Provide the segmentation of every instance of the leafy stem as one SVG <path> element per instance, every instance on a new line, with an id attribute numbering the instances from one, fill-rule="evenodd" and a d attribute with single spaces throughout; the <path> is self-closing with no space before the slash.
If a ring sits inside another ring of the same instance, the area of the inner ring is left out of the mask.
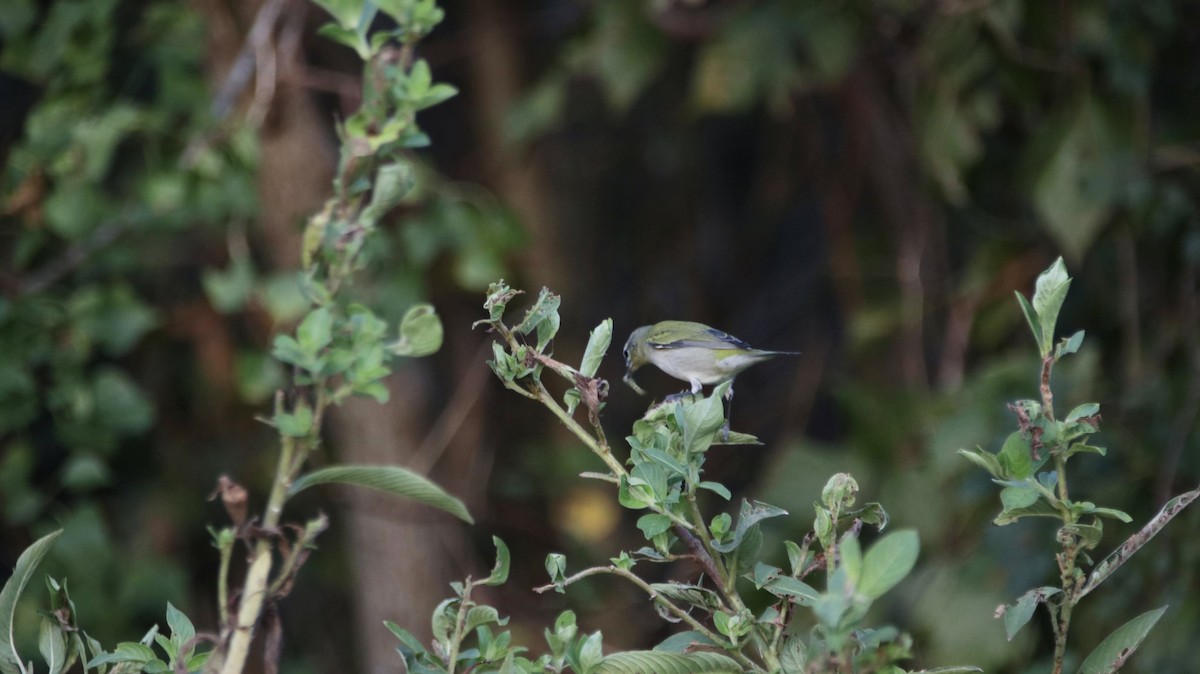
<path id="1" fill-rule="evenodd" d="M 712 544 L 711 536 L 706 527 L 695 496 L 694 486 L 691 485 L 686 497 L 692 522 L 700 540 L 703 546 L 703 551 L 708 559 L 701 559 L 707 566 L 709 574 L 715 574 L 714 578 L 722 595 L 735 612 L 743 611 L 746 607 L 735 587 L 736 578 L 730 568 L 737 569 L 736 551 L 729 567 L 725 564 L 721 555 Z"/>
<path id="2" fill-rule="evenodd" d="M 468 577 L 464 583 L 461 600 L 456 617 L 454 631 L 450 643 L 450 649 L 446 659 L 447 674 L 455 674 L 461 644 L 466 636 L 464 631 L 468 615 L 473 604 L 471 600 L 471 594 L 475 585 L 473 581 Z"/>
<path id="3" fill-rule="evenodd" d="M 658 603 L 674 616 L 687 624 L 693 629 L 724 649 L 741 664 L 752 672 L 765 672 L 764 668 L 740 651 L 734 643 L 710 629 L 668 598 L 663 596 L 643 579 L 631 571 L 612 565 L 587 568 L 557 582 L 534 588 L 539 594 L 553 589 L 565 587 L 585 578 L 597 575 L 613 575 L 626 579 L 644 591 L 650 599 Z"/>
<path id="4" fill-rule="evenodd" d="M 1067 640 L 1074 605 L 1078 600 L 1073 590 L 1079 546 L 1075 536 L 1064 530 L 1060 532 L 1059 538 L 1063 549 L 1056 555 L 1059 567 L 1062 592 L 1059 602 L 1050 604 L 1052 614 L 1057 613 L 1053 621 L 1055 644 L 1053 674 L 1061 674 L 1064 664 Z M 1055 464 L 1057 479 L 1057 505 L 1064 527 L 1075 523 L 1076 517 L 1068 506 L 1069 496 L 1066 469 L 1066 446 L 1060 444 L 1051 451 Z M 1052 368 L 1056 358 L 1052 352 L 1043 357 L 1040 378 L 1040 389 L 1043 417 L 1052 427 L 1055 422 L 1053 410 L 1053 396 L 1050 383 Z"/>
<path id="5" fill-rule="evenodd" d="M 519 381 L 503 380 L 506 387 L 539 402 L 546 407 L 581 441 L 608 466 L 614 476 L 620 477 L 627 476 L 628 472 L 613 454 L 601 427 L 598 422 L 593 422 L 594 435 L 581 426 L 556 400 L 539 378 L 535 377 L 523 386 Z M 534 349 L 526 349 L 527 357 L 554 371 L 570 381 L 574 381 L 581 374 L 569 366 L 541 353 Z M 502 337 L 512 353 L 518 352 L 522 347 L 511 329 L 499 320 L 490 323 L 495 331 Z"/>

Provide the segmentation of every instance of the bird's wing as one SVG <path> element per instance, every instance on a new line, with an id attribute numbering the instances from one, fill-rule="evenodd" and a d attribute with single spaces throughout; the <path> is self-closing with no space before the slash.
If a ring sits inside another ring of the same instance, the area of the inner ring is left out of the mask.
<path id="1" fill-rule="evenodd" d="M 670 349 L 692 347 L 711 349 L 741 349 L 748 350 L 752 348 L 745 342 L 722 331 L 701 324 L 681 321 L 666 321 L 657 325 L 647 338 L 648 345 L 655 349 Z"/>

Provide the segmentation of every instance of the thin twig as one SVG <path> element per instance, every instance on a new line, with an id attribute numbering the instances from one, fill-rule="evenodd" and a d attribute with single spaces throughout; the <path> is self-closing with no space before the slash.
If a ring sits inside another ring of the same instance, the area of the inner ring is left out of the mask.
<path id="1" fill-rule="evenodd" d="M 630 571 L 613 566 L 607 567 L 593 567 L 576 573 L 557 584 L 553 583 L 534 588 L 534 591 L 540 594 L 558 587 L 569 585 L 589 576 L 605 574 L 619 576 L 633 583 L 646 592 L 650 599 L 658 603 L 681 620 L 717 644 L 727 644 L 727 640 L 698 621 L 689 613 L 661 595 L 643 579 Z M 763 668 L 738 650 L 728 650 L 729 654 L 745 667 L 755 672 L 764 672 Z"/>
<path id="2" fill-rule="evenodd" d="M 474 367 L 468 369 L 457 385 L 454 393 L 415 453 L 410 463 L 410 467 L 419 472 L 426 473 L 435 465 L 470 413 L 476 406 L 484 389 L 488 371 L 484 368 Z M 483 360 L 490 351 L 490 345 L 484 342 L 470 362 L 477 363 Z"/>
<path id="3" fill-rule="evenodd" d="M 210 107 L 214 120 L 218 125 L 217 130 L 199 134 L 190 140 L 181 155 L 178 164 L 185 168 L 192 166 L 201 155 L 223 134 L 219 129 L 219 125 L 232 111 L 236 102 L 249 84 L 252 74 L 258 73 L 260 80 L 268 75 L 274 80 L 274 62 L 270 64 L 269 73 L 260 62 L 260 57 L 267 52 L 274 53 L 269 44 L 283 7 L 286 0 L 266 0 L 259 9 L 250 30 L 244 40 L 241 48 L 220 89 L 213 99 Z M 259 81 L 255 87 L 261 91 L 269 91 L 273 96 L 274 82 L 266 83 Z M 257 95 L 255 102 L 260 102 Z"/>
<path id="4" fill-rule="evenodd" d="M 63 278 L 86 261 L 93 253 L 112 244 L 130 229 L 134 223 L 128 218 L 103 223 L 85 240 L 71 244 L 60 255 L 43 265 L 23 280 L 20 285 L 20 296 L 27 296 L 39 293 Z"/>
<path id="5" fill-rule="evenodd" d="M 218 120 L 224 119 L 231 111 L 238 98 L 248 85 L 251 77 L 256 71 L 256 63 L 264 45 L 269 42 L 286 0 L 266 0 L 260 8 L 250 29 L 234 64 L 227 75 L 224 83 L 211 104 L 212 115 Z"/>

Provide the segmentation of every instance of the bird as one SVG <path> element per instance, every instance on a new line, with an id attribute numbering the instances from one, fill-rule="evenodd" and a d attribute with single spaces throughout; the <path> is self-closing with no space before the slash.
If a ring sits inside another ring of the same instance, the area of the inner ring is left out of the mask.
<path id="1" fill-rule="evenodd" d="M 799 352 L 763 350 L 753 348 L 744 341 L 719 330 L 698 322 L 670 320 L 636 328 L 630 335 L 623 350 L 627 371 L 623 380 L 640 394 L 646 394 L 633 379 L 634 372 L 647 363 L 652 364 L 665 373 L 690 385 L 690 389 L 670 396 L 667 400 L 676 399 L 684 395 L 701 393 L 703 386 L 732 382 L 725 394 L 726 402 L 731 406 L 733 392 L 732 381 L 741 372 L 752 365 L 785 355 L 798 355 Z M 728 408 L 722 436 L 728 441 L 729 426 Z"/>

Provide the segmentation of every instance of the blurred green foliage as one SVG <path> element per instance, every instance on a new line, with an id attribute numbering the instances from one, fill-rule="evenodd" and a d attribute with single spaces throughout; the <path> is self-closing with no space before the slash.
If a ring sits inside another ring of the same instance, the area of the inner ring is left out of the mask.
<path id="1" fill-rule="evenodd" d="M 159 376 L 146 368 L 145 343 L 162 330 L 169 311 L 189 298 L 170 295 L 183 262 L 176 241 L 212 242 L 227 224 L 256 216 L 256 139 L 245 130 L 224 141 L 208 142 L 208 89 L 202 77 L 204 28 L 195 12 L 168 1 L 133 5 L 112 0 L 42 3 L 20 0 L 7 4 L 0 25 L 0 67 L 6 91 L 27 94 L 6 100 L 6 128 L 0 189 L 4 294 L 0 299 L 0 448 L 5 550 L 18 549 L 26 540 L 15 526 L 43 529 L 53 520 L 65 529 L 50 557 L 53 575 L 69 575 L 76 594 L 101 638 L 127 637 L 150 616 L 160 616 L 165 598 L 187 606 L 187 570 L 166 558 L 165 542 L 133 534 L 146 525 L 136 508 L 122 512 L 126 519 L 114 528 L 104 510 L 112 490 L 145 489 L 146 443 L 157 417 L 159 391 L 148 393 L 145 385 Z"/>

